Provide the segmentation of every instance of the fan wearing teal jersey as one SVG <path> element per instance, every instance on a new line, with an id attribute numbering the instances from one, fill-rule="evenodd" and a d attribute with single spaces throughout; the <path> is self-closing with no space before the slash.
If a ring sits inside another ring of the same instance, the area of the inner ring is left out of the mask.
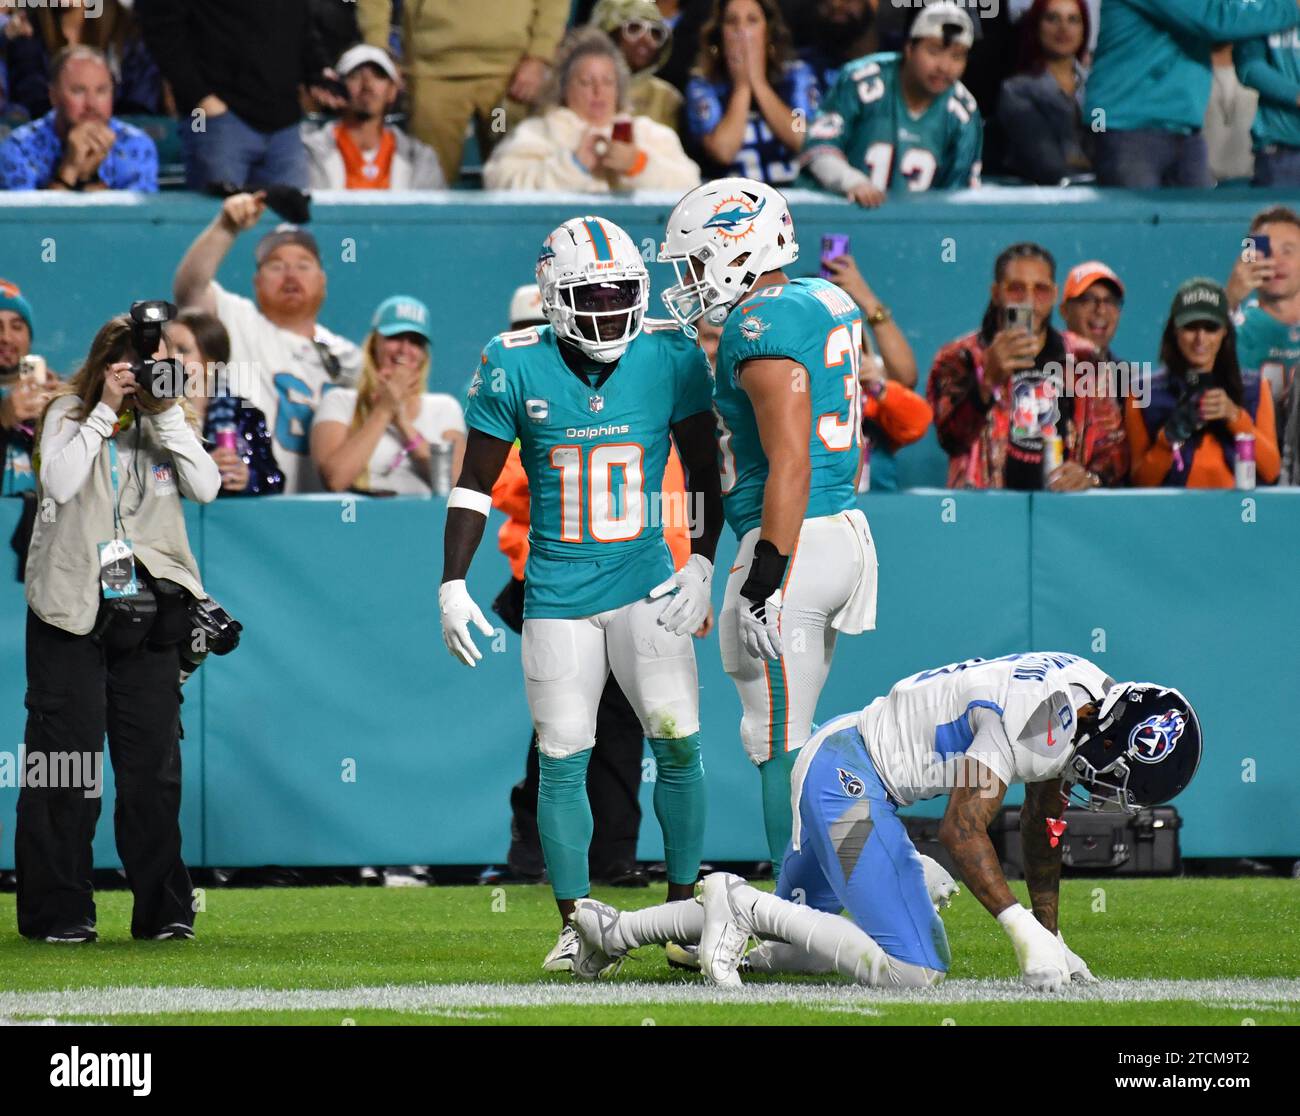
<path id="1" fill-rule="evenodd" d="M 439 595 L 444 640 L 451 654 L 472 668 L 480 657 L 469 627 L 493 633 L 466 588 L 465 577 L 484 530 L 491 491 L 517 439 L 531 497 L 522 646 L 525 686 L 539 747 L 538 827 L 545 861 L 561 917 L 561 935 L 542 965 L 549 971 L 571 970 L 578 937 L 566 920 L 577 899 L 589 894 L 588 854 L 593 822 L 585 786 L 599 702 L 611 669 L 641 722 L 658 766 L 653 803 L 663 831 L 670 899 L 688 898 L 698 875 L 703 840 L 705 795 L 699 747 L 698 684 L 691 637 L 708 617 L 714 548 L 723 523 L 707 360 L 676 323 L 645 321 L 649 279 L 638 248 L 621 228 L 600 217 L 567 220 L 548 237 L 538 258 L 537 275 L 547 325 L 502 334 L 489 341 L 469 391 L 465 464 L 448 502 L 443 579 Z M 660 490 L 672 438 L 687 476 L 688 507 L 703 510 L 691 533 L 692 555 L 676 575 L 663 534 L 664 515 L 674 513 Z"/>
<path id="2" fill-rule="evenodd" d="M 902 53 L 872 54 L 845 66 L 810 127 L 801 160 L 824 188 L 840 193 L 866 208 L 880 206 L 888 193 L 978 187 L 982 146 L 982 119 L 972 95 L 960 82 L 973 41 L 973 25 L 965 10 L 948 0 L 924 6 L 915 19 Z"/>
<path id="3" fill-rule="evenodd" d="M 728 177 L 687 193 L 670 216 L 659 261 L 673 263 L 679 281 L 662 295 L 672 315 L 693 333 L 699 321 L 722 330 L 716 354 L 714 391 L 724 512 L 739 541 L 718 624 L 723 666 L 738 687 L 743 709 L 741 735 L 747 754 L 760 770 L 766 831 L 773 864 L 780 866 L 791 832 L 790 768 L 809 731 L 839 633 L 856 634 L 875 625 L 877 561 L 866 517 L 854 504 L 861 458 L 861 415 L 858 370 L 862 344 L 862 313 L 841 289 L 821 279 L 790 279 L 782 269 L 797 260 L 798 248 L 787 202 L 776 189 L 749 179 Z"/>

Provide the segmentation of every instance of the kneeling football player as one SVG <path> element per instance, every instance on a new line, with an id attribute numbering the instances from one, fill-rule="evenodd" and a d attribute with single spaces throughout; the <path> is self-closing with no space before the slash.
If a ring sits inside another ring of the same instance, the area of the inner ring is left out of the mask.
<path id="1" fill-rule="evenodd" d="M 656 942 L 698 942 L 699 967 L 715 984 L 739 984 L 738 969 L 755 972 L 835 972 L 870 986 L 925 987 L 939 982 L 949 967 L 949 948 L 937 907 L 954 890 L 950 876 L 913 847 L 897 810 L 919 800 L 949 794 L 939 836 L 965 883 L 1011 939 L 1025 984 L 1036 990 L 1054 991 L 1071 981 L 1094 982 L 1086 963 L 1068 948 L 1058 926 L 1061 818 L 1073 792 L 1091 809 L 1133 812 L 1170 800 L 1189 784 L 1199 764 L 1203 744 L 1197 715 L 1178 690 L 1146 683 L 1117 683 L 1091 662 L 1067 653 L 1028 653 L 953 664 L 907 677 L 861 711 L 839 717 L 822 726 L 802 750 L 793 778 L 794 824 L 776 896 L 757 890 L 737 876 L 716 873 L 703 880 L 697 902 L 677 902 L 630 913 L 588 899 L 578 903 L 574 918 L 582 941 L 573 972 L 589 980 L 612 972 L 626 951 Z M 1010 784 L 1026 784 L 1020 826 L 1031 911 L 1018 903 L 1008 886 L 988 831 Z M 761 939 L 757 949 L 744 953 L 751 937 Z"/>

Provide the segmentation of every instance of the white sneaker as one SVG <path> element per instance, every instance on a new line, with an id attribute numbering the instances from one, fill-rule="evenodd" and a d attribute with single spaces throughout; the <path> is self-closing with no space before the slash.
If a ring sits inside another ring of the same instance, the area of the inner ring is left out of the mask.
<path id="1" fill-rule="evenodd" d="M 737 987 L 742 984 L 736 968 L 744 954 L 750 938 L 749 928 L 741 924 L 731 902 L 731 889 L 745 884 L 745 880 L 738 876 L 726 873 L 712 873 L 697 886 L 696 898 L 704 907 L 705 919 L 698 950 L 701 971 L 714 984 L 725 987 Z"/>
<path id="2" fill-rule="evenodd" d="M 574 962 L 580 947 L 580 940 L 577 932 L 572 925 L 566 925 L 560 934 L 555 945 L 545 958 L 542 967 L 545 971 L 554 972 L 573 971 Z"/>
<path id="3" fill-rule="evenodd" d="M 588 981 L 612 977 L 620 967 L 627 952 L 612 942 L 610 933 L 617 925 L 620 912 L 612 906 L 589 898 L 576 900 L 574 913 L 571 917 L 571 924 L 577 931 L 578 947 L 571 966 L 573 977 Z"/>

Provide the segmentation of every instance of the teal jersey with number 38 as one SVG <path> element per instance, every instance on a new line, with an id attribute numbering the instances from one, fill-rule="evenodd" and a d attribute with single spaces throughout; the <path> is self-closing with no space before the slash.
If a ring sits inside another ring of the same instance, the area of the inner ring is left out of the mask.
<path id="1" fill-rule="evenodd" d="M 500 334 L 487 345 L 470 388 L 466 416 L 467 427 L 506 441 L 518 440 L 530 491 L 530 550 L 526 569 L 525 618 L 585 617 L 630 603 L 673 574 L 672 559 L 663 537 L 662 484 L 674 424 L 711 408 L 707 359 L 674 322 L 648 321 L 600 387 L 592 387 L 566 366 L 550 325 Z"/>
<path id="2" fill-rule="evenodd" d="M 753 406 L 741 383 L 744 361 L 760 358 L 785 358 L 800 364 L 807 374 L 795 373 L 792 390 L 808 392 L 811 414 L 810 455 L 812 470 L 806 519 L 831 515 L 854 506 L 861 440 L 861 398 L 858 378 L 862 341 L 861 311 L 846 294 L 829 281 L 810 278 L 764 287 L 736 306 L 729 314 L 718 345 L 713 405 L 718 422 L 725 518 L 739 538 L 760 523 L 769 463 L 761 445 Z"/>

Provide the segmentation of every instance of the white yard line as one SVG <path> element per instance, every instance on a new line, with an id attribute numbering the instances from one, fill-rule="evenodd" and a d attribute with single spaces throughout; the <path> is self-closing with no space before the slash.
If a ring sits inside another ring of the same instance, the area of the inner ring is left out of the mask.
<path id="1" fill-rule="evenodd" d="M 818 1009 L 861 1010 L 884 1004 L 951 1005 L 1024 1002 L 1113 1003 L 1195 1002 L 1209 1007 L 1265 1009 L 1265 1005 L 1300 1004 L 1300 979 L 1231 979 L 1227 980 L 1112 980 L 1096 986 L 1076 986 L 1053 996 L 1035 995 L 1013 980 L 953 980 L 929 992 L 869 990 L 841 984 L 752 984 L 733 992 L 690 983 L 674 984 L 626 982 L 587 984 L 565 981 L 530 984 L 433 984 L 314 989 L 179 987 L 127 987 L 28 992 L 0 991 L 0 1018 L 20 1016 L 55 1017 L 250 1012 L 385 1010 L 413 1013 L 434 1013 L 526 1007 L 724 1004 L 784 1004 Z"/>

